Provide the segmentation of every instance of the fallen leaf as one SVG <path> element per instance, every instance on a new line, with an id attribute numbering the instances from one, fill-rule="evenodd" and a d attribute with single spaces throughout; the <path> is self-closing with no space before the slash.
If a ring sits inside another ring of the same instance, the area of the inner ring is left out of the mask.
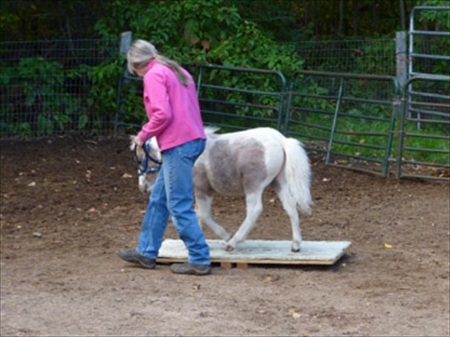
<path id="1" fill-rule="evenodd" d="M 293 318 L 297 319 L 301 317 L 301 314 L 297 312 L 293 309 L 290 309 L 289 312 L 292 316 Z"/>
<path id="2" fill-rule="evenodd" d="M 266 275 L 265 277 L 264 275 L 263 281 L 266 282 L 274 282 L 279 280 L 279 275 Z"/>

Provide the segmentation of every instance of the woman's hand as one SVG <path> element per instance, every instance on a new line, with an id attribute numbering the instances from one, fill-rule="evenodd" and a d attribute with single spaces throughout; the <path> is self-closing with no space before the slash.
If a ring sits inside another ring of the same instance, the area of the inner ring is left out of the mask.
<path id="1" fill-rule="evenodd" d="M 136 145 L 137 146 L 142 147 L 144 144 L 141 139 L 137 136 L 136 136 L 134 140 Z"/>

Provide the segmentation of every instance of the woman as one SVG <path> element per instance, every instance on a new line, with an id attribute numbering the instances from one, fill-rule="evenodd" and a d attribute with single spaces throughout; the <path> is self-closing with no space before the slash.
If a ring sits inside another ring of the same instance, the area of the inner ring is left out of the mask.
<path id="1" fill-rule="evenodd" d="M 174 273 L 183 274 L 205 275 L 210 273 L 210 251 L 193 209 L 193 182 L 192 173 L 194 162 L 204 150 L 206 138 L 202 121 L 196 89 L 191 75 L 174 61 L 162 56 L 151 43 L 139 39 L 130 48 L 127 55 L 128 70 L 133 74 L 143 78 L 144 90 L 144 104 L 149 121 L 142 128 L 135 139 L 136 145 L 141 146 L 152 137 L 156 137 L 162 154 L 163 163 L 151 193 L 148 207 L 142 223 L 138 246 L 135 250 L 118 250 L 119 256 L 126 261 L 140 264 L 142 267 L 153 269 L 156 265 L 156 261 L 168 220 L 170 215 L 179 236 L 189 250 L 188 262 L 180 264 L 172 264 L 170 268 Z"/>

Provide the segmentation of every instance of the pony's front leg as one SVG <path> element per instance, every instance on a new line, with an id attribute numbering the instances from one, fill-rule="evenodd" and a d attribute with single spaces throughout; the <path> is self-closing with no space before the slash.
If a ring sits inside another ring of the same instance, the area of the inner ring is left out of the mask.
<path id="1" fill-rule="evenodd" d="M 220 225 L 214 220 L 211 213 L 212 197 L 204 195 L 204 196 L 196 198 L 196 209 L 197 217 L 200 223 L 200 225 L 204 224 L 208 226 L 214 233 L 224 240 L 227 241 L 233 236 L 229 233 Z"/>
<path id="2" fill-rule="evenodd" d="M 246 197 L 246 217 L 244 221 L 238 230 L 234 235 L 228 242 L 226 247 L 226 251 L 230 251 L 234 250 L 237 244 L 241 242 L 245 241 L 248 235 L 255 225 L 258 218 L 261 213 L 263 208 L 262 203 L 262 190 L 254 193 L 248 194 Z"/>

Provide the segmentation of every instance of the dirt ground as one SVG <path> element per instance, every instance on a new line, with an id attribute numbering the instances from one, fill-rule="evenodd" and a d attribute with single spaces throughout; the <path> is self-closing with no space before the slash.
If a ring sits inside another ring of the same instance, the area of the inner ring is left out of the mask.
<path id="1" fill-rule="evenodd" d="M 345 256 L 333 266 L 250 265 L 247 269 L 214 267 L 210 276 L 202 277 L 174 275 L 166 264 L 158 264 L 156 270 L 141 269 L 118 259 L 117 248 L 135 248 L 147 199 L 138 189 L 134 162 L 126 139 L 87 141 L 61 138 L 52 140 L 1 142 L 1 336 L 119 336 L 160 335 L 185 336 L 449 336 L 449 183 L 432 181 L 388 179 L 323 165 L 322 161 L 312 160 L 313 179 L 312 190 L 315 206 L 311 216 L 301 216 L 304 240 L 352 241 L 352 245 Z M 272 190 L 264 195 L 264 211 L 249 239 L 290 240 L 290 224 Z M 235 229 L 244 218 L 245 207 L 241 198 L 216 197 L 213 209 L 217 219 L 228 228 Z M 166 237 L 177 239 L 173 226 L 169 225 Z M 209 230 L 205 229 L 206 238 L 217 239 Z"/>

